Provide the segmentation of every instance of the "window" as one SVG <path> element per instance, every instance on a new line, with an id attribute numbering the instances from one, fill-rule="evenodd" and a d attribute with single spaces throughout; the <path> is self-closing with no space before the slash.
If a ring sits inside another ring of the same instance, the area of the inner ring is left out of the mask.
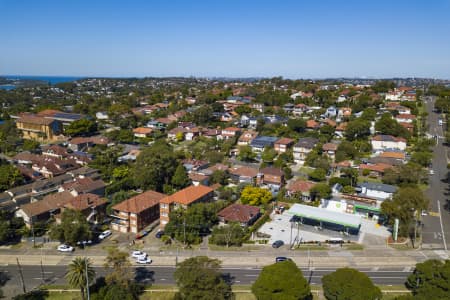
<path id="1" fill-rule="evenodd" d="M 166 217 L 168 216 L 168 213 L 167 212 L 163 212 L 162 211 L 161 216 Z"/>

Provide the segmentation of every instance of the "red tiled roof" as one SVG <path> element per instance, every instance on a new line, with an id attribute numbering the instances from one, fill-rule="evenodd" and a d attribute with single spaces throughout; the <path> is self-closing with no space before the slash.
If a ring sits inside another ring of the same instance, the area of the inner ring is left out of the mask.
<path id="1" fill-rule="evenodd" d="M 81 194 L 69 200 L 64 206 L 64 207 L 69 208 L 76 210 L 82 211 L 87 209 L 91 207 L 97 207 L 106 204 L 106 199 L 100 197 L 97 195 L 88 193 L 86 194 Z"/>
<path id="2" fill-rule="evenodd" d="M 254 216 L 259 214 L 261 210 L 257 207 L 252 206 L 248 205 L 237 204 L 233 204 L 218 212 L 218 216 L 223 218 L 225 221 L 230 222 L 236 222 L 245 223 L 251 220 Z"/>
<path id="3" fill-rule="evenodd" d="M 312 187 L 316 185 L 316 183 L 309 181 L 301 180 L 297 180 L 292 182 L 287 186 L 287 190 L 294 193 L 297 192 L 304 192 L 302 193 L 308 192 Z"/>
<path id="4" fill-rule="evenodd" d="M 209 193 L 214 192 L 212 191 L 214 190 L 209 187 L 201 185 L 197 186 L 190 186 L 160 200 L 161 203 L 168 203 L 166 204 L 176 203 L 186 205 L 188 205 L 207 195 Z"/>
<path id="5" fill-rule="evenodd" d="M 128 199 L 112 207 L 112 209 L 125 212 L 134 213 L 139 213 L 147 209 L 152 206 L 159 205 L 160 201 L 167 195 L 151 190 L 150 190 L 143 193 Z"/>

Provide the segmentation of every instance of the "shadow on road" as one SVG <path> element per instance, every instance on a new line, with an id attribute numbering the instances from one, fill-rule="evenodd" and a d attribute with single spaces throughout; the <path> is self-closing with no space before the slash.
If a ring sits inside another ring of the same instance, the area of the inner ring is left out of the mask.
<path id="1" fill-rule="evenodd" d="M 140 283 L 149 284 L 153 284 L 155 280 L 154 279 L 154 274 L 155 272 L 148 269 L 144 267 L 137 267 L 135 270 L 135 278 L 136 282 Z"/>
<path id="2" fill-rule="evenodd" d="M 223 273 L 222 275 L 222 279 L 229 285 L 233 285 L 235 283 L 234 280 L 235 282 L 235 277 L 231 276 L 231 274 L 229 273 Z"/>

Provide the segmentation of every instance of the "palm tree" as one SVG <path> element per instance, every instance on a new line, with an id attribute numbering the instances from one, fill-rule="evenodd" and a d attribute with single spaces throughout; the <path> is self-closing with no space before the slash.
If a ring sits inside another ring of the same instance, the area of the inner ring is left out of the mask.
<path id="1" fill-rule="evenodd" d="M 86 277 L 88 278 L 88 283 L 92 283 L 95 277 L 95 272 L 92 266 L 91 262 L 89 258 L 76 257 L 68 266 L 69 268 L 66 274 L 66 278 L 70 286 L 76 288 L 80 288 L 81 295 L 83 300 L 85 299 Z"/>

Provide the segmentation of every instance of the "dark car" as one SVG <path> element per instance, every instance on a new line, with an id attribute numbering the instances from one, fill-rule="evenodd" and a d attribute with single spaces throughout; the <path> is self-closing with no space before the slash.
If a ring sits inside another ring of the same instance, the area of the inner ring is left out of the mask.
<path id="1" fill-rule="evenodd" d="M 278 240 L 276 241 L 272 244 L 273 249 L 274 248 L 278 248 L 284 245 L 284 242 L 280 240 Z"/>
<path id="2" fill-rule="evenodd" d="M 289 260 L 291 260 L 291 258 L 280 256 L 281 257 L 276 257 L 275 261 L 277 262 L 281 262 Z"/>
<path id="3" fill-rule="evenodd" d="M 155 237 L 159 239 L 160 238 L 164 235 L 164 231 L 158 231 L 155 236 Z"/>
<path id="4" fill-rule="evenodd" d="M 136 237 L 136 239 L 141 239 L 146 236 L 147 236 L 149 232 L 145 230 L 143 231 L 142 232 L 137 234 Z"/>

